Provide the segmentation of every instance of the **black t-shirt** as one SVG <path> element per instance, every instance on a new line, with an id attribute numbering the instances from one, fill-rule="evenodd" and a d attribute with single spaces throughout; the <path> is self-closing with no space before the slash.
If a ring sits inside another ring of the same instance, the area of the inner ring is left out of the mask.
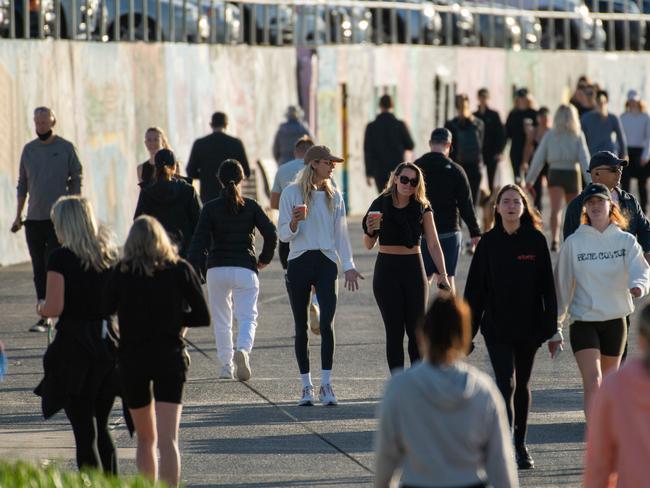
<path id="1" fill-rule="evenodd" d="M 51 251 L 48 262 L 48 270 L 63 275 L 64 279 L 64 307 L 59 319 L 77 319 L 94 320 L 103 318 L 107 315 L 102 313 L 102 302 L 103 290 L 109 275 L 109 269 L 99 272 L 90 266 L 86 271 L 79 257 L 68 248 L 62 247 Z"/>
<path id="2" fill-rule="evenodd" d="M 364 232 L 368 233 L 366 222 L 369 212 L 374 211 L 382 212 L 382 221 L 379 233 L 379 245 L 397 245 L 404 246 L 411 248 L 415 246 L 419 246 L 423 232 L 423 217 L 426 212 L 432 212 L 431 207 L 423 205 L 412 199 L 406 207 L 402 208 L 398 208 L 393 205 L 392 195 L 381 195 L 373 201 L 362 222 Z"/>

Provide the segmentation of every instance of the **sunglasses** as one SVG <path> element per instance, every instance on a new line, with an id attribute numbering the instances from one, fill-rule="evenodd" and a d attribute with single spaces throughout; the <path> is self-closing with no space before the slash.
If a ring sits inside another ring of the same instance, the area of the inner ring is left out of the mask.
<path id="1" fill-rule="evenodd" d="M 334 167 L 336 163 L 335 161 L 327 160 L 320 160 L 320 162 L 327 165 L 327 166 Z"/>
<path id="2" fill-rule="evenodd" d="M 412 188 L 416 188 L 419 182 L 418 178 L 415 178 L 411 179 L 404 175 L 399 177 L 399 181 L 400 183 L 405 185 L 410 184 Z"/>

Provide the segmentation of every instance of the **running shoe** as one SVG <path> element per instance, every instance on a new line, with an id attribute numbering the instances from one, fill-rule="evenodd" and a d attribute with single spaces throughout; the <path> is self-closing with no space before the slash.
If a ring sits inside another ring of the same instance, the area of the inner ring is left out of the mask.
<path id="1" fill-rule="evenodd" d="M 236 378 L 240 381 L 246 381 L 250 379 L 251 375 L 251 370 L 249 362 L 249 354 L 245 351 L 241 350 L 237 350 L 234 354 L 235 374 Z"/>
<path id="2" fill-rule="evenodd" d="M 319 396 L 319 400 L 323 405 L 328 406 L 334 406 L 338 404 L 337 399 L 332 388 L 330 384 L 320 385 Z"/>
<path id="3" fill-rule="evenodd" d="M 234 379 L 233 373 L 233 369 L 232 365 L 223 365 L 221 369 L 219 375 L 219 379 L 230 379 L 230 380 Z"/>
<path id="4" fill-rule="evenodd" d="M 525 444 L 519 446 L 515 446 L 516 459 L 517 465 L 519 470 L 525 470 L 534 468 L 534 462 L 528 451 L 528 450 Z"/>
<path id="5" fill-rule="evenodd" d="M 302 394 L 301 398 L 298 403 L 299 406 L 313 406 L 314 402 L 314 389 L 312 385 L 302 388 Z"/>
<path id="6" fill-rule="evenodd" d="M 309 308 L 309 325 L 312 333 L 316 335 L 320 335 L 320 311 L 319 306 L 315 303 L 311 302 Z"/>
<path id="7" fill-rule="evenodd" d="M 30 333 L 31 332 L 47 332 L 48 328 L 48 324 L 46 320 L 47 319 L 41 318 L 38 322 L 29 328 Z"/>

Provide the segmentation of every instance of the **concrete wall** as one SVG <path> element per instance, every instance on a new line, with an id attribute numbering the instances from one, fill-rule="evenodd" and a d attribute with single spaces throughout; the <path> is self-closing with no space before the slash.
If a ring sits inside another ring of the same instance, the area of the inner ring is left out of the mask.
<path id="1" fill-rule="evenodd" d="M 209 115 L 217 109 L 227 112 L 231 121 L 228 131 L 244 139 L 250 160 L 270 160 L 272 138 L 286 106 L 297 102 L 296 50 L 283 48 L 84 43 L 0 40 L 0 265 L 28 259 L 23 234 L 11 235 L 8 231 L 15 212 L 15 189 L 20 153 L 25 142 L 33 138 L 32 109 L 39 105 L 50 105 L 58 112 L 58 133 L 76 143 L 84 166 L 84 192 L 92 201 L 100 219 L 113 227 L 120 241 L 127 233 L 137 196 L 135 166 L 146 158 L 142 134 L 149 125 L 163 126 L 177 155 L 186 161 L 193 139 L 209 131 Z M 527 86 L 539 102 L 552 108 L 568 99 L 579 75 L 586 73 L 610 91 L 612 111 L 621 112 L 627 89 L 635 88 L 644 95 L 650 93 L 648 74 L 650 56 L 643 54 L 509 52 L 501 50 L 437 48 L 417 46 L 335 46 L 318 48 L 313 66 L 315 115 L 317 139 L 339 153 L 343 152 L 342 82 L 347 86 L 349 205 L 351 213 L 362 213 L 377 192 L 365 185 L 362 144 L 365 124 L 376 115 L 376 100 L 385 88 L 396 97 L 396 114 L 407 121 L 416 143 L 415 157 L 426 151 L 430 130 L 444 122 L 444 113 L 434 108 L 436 101 L 442 107 L 455 90 L 469 93 L 474 107 L 476 90 L 484 85 L 492 90 L 493 105 L 505 116 L 511 105 L 512 86 Z M 436 78 L 440 89 L 435 93 Z"/>

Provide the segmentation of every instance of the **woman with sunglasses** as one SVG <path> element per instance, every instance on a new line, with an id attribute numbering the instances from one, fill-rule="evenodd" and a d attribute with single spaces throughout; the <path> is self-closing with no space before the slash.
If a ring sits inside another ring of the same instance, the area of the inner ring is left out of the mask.
<path id="1" fill-rule="evenodd" d="M 421 170 L 411 162 L 405 162 L 398 165 L 391 176 L 385 190 L 371 205 L 362 222 L 364 233 L 364 245 L 371 250 L 379 239 L 379 251 L 375 265 L 373 281 L 373 291 L 384 322 L 386 333 L 386 351 L 389 369 L 393 373 L 404 368 L 404 353 L 403 348 L 404 332 L 408 337 L 408 350 L 411 366 L 420 359 L 415 333 L 417 321 L 424 316 L 428 292 L 428 285 L 421 253 L 420 242 L 424 234 L 428 249 L 438 270 L 438 287 L 446 290 L 450 289 L 444 258 L 438 237 L 432 211 L 426 196 L 424 180 Z"/>
<path id="2" fill-rule="evenodd" d="M 484 338 L 499 390 L 504 398 L 510 426 L 514 426 L 514 442 L 518 469 L 531 469 L 534 464 L 526 446 L 526 437 L 528 414 L 531 400 L 530 379 L 536 353 L 540 346 L 556 333 L 557 305 L 551 260 L 545 237 L 541 230 L 541 219 L 537 211 L 531 205 L 520 186 L 511 184 L 503 187 L 497 195 L 494 216 L 495 226 L 479 240 L 469 271 L 464 295 L 472 310 L 474 335 L 480 329 Z"/>
<path id="3" fill-rule="evenodd" d="M 337 400 L 331 385 L 331 374 L 334 352 L 334 336 L 333 323 L 337 300 L 337 262 L 341 263 L 345 276 L 345 287 L 351 291 L 358 290 L 358 280 L 363 278 L 355 268 L 347 227 L 345 204 L 341 194 L 330 181 L 336 163 L 344 160 L 331 154 L 327 146 L 311 146 L 304 155 L 305 167 L 298 175 L 296 182 L 283 189 L 280 201 L 279 228 L 280 241 L 290 243 L 287 276 L 295 325 L 295 350 L 303 387 L 299 406 L 311 406 L 314 402 L 314 391 L 311 379 L 308 343 L 308 315 L 312 286 L 316 289 L 320 308 L 321 356 L 322 373 L 319 399 L 323 405 L 337 405 Z"/>

